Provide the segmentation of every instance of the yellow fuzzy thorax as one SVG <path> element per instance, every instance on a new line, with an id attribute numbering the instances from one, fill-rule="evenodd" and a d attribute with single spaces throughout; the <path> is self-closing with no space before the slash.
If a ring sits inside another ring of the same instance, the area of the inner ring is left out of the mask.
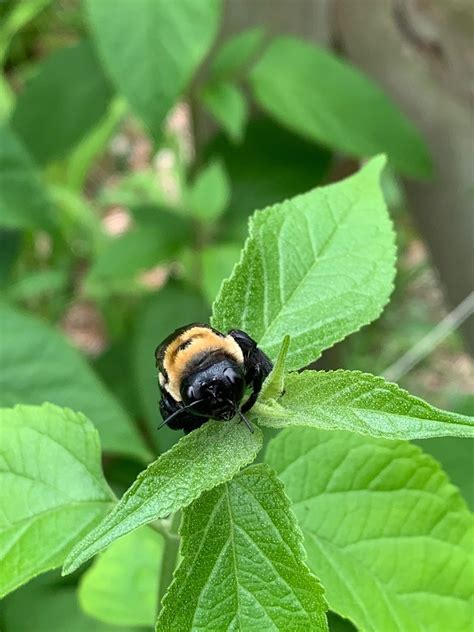
<path id="1" fill-rule="evenodd" d="M 163 367 L 168 377 L 167 381 L 160 372 L 159 378 L 161 386 L 165 388 L 176 401 L 181 401 L 180 386 L 183 376 L 190 361 L 198 354 L 204 352 L 211 352 L 217 350 L 222 350 L 242 365 L 244 361 L 242 350 L 235 340 L 230 336 L 219 336 L 210 329 L 203 327 L 192 327 L 175 338 L 166 348 L 163 360 Z"/>

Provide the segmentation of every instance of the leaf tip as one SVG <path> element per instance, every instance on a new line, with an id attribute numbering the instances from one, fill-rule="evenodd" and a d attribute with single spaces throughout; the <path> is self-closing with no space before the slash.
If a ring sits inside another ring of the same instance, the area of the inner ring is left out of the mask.
<path id="1" fill-rule="evenodd" d="M 367 171 L 372 172 L 379 178 L 380 178 L 383 171 L 387 165 L 388 159 L 386 153 L 380 153 L 369 159 L 363 168 L 363 171 Z"/>

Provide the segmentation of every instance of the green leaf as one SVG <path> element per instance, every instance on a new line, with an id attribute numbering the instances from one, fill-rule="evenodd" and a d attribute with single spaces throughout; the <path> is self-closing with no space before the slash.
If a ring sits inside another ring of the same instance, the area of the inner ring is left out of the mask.
<path id="1" fill-rule="evenodd" d="M 151 626 L 155 623 L 157 609 L 159 572 L 163 543 L 162 536 L 149 528 L 144 527 L 133 532 L 116 542 L 95 561 L 82 577 L 79 589 L 79 600 L 82 608 L 88 615 L 106 623 L 118 625 L 143 626 Z"/>
<path id="2" fill-rule="evenodd" d="M 167 261 L 190 239 L 190 231 L 191 225 L 187 219 L 157 207 L 148 210 L 153 211 L 155 218 L 153 223 L 144 223 L 135 227 L 121 236 L 108 239 L 94 261 L 85 279 L 85 290 L 88 295 L 95 296 L 107 295 L 111 293 L 132 292 L 143 291 L 146 287 L 140 282 L 139 275 L 154 266 Z"/>
<path id="3" fill-rule="evenodd" d="M 102 72 L 91 44 L 86 40 L 72 47 L 61 49 L 53 53 L 40 64 L 38 73 L 27 84 L 18 97 L 11 121 L 13 128 L 38 163 L 43 164 L 63 157 L 96 126 L 105 113 L 112 95 L 112 88 Z"/>
<path id="4" fill-rule="evenodd" d="M 359 630 L 375 632 L 404 632 L 408 630 L 468 630 L 472 619 L 471 599 L 474 587 L 472 568 L 474 522 L 457 490 L 449 482 L 437 463 L 410 443 L 365 438 L 352 433 L 319 431 L 312 429 L 287 429 L 269 444 L 266 459 L 282 479 L 304 534 L 309 565 L 318 574 L 326 589 L 330 608 L 353 622 Z"/>
<path id="5" fill-rule="evenodd" d="M 400 112 L 383 92 L 364 75 L 329 52 L 312 44 L 289 37 L 279 37 L 272 41 L 250 74 L 251 83 L 256 100 L 266 111 L 291 129 L 312 140 L 326 144 L 330 147 L 354 156 L 369 157 L 381 152 L 386 153 L 394 166 L 403 173 L 415 177 L 425 177 L 431 173 L 432 165 L 427 149 L 419 133 L 408 119 Z"/>
<path id="6" fill-rule="evenodd" d="M 380 173 L 385 162 L 382 157 L 373 160 L 355 175 L 341 182 L 321 188 L 256 213 L 251 220 L 248 239 L 240 261 L 229 280 L 225 281 L 213 309 L 213 325 L 224 332 L 235 327 L 248 332 L 271 357 L 275 357 L 285 335 L 291 332 L 291 344 L 286 363 L 289 369 L 299 368 L 316 359 L 322 351 L 378 317 L 392 290 L 395 250 L 393 232 L 379 185 Z"/>
<path id="7" fill-rule="evenodd" d="M 246 469 L 231 480 L 203 495 L 186 510 L 182 527 L 182 561 L 175 574 L 175 578 L 165 598 L 157 623 L 157 632 L 203 630 L 237 630 L 241 631 L 294 630 L 327 631 L 326 606 L 321 585 L 307 569 L 300 533 L 281 483 L 267 466 L 259 464 Z"/>
<path id="8" fill-rule="evenodd" d="M 287 334 L 284 338 L 276 360 L 273 369 L 264 382 L 260 393 L 259 398 L 265 405 L 268 400 L 274 400 L 279 398 L 284 393 L 286 380 L 286 358 L 289 349 L 291 338 Z M 265 424 L 265 417 L 264 419 L 264 426 Z"/>
<path id="9" fill-rule="evenodd" d="M 4 304 L 0 304 L 0 320 L 2 328 L 2 343 L 0 347 L 0 366 L 9 368 L 0 372 L 0 403 L 17 403 L 40 404 L 47 401 L 81 411 L 92 421 L 99 431 L 103 450 L 132 455 L 148 461 L 149 453 L 125 411 L 100 382 L 78 351 L 69 345 L 65 338 L 38 319 Z"/>
<path id="10" fill-rule="evenodd" d="M 245 71 L 247 66 L 252 62 L 261 47 L 264 36 L 264 30 L 259 27 L 255 27 L 241 32 L 226 41 L 219 49 L 211 61 L 209 71 L 212 80 L 220 80 L 224 78 L 233 78 L 237 75 Z"/>
<path id="11" fill-rule="evenodd" d="M 157 427 L 161 420 L 158 403 L 160 397 L 154 353 L 157 346 L 177 328 L 192 322 L 206 322 L 209 317 L 209 307 L 202 296 L 194 290 L 178 283 L 168 283 L 165 287 L 159 290 L 144 306 L 137 315 L 133 336 L 131 360 L 132 378 L 135 382 L 137 391 L 150 435 L 161 453 L 175 442 L 180 435 L 176 432 L 164 426 L 158 434 Z"/>
<path id="12" fill-rule="evenodd" d="M 247 126 L 243 142 L 237 146 L 221 134 L 210 144 L 206 152 L 208 159 L 217 156 L 223 159 L 231 185 L 231 199 L 222 224 L 225 237 L 232 240 L 244 240 L 247 234 L 248 216 L 255 210 L 307 191 L 317 185 L 327 173 L 331 157 L 329 152 L 291 133 L 267 118 L 250 120 Z"/>
<path id="13" fill-rule="evenodd" d="M 361 434 L 390 439 L 418 439 L 443 436 L 474 437 L 474 418 L 436 408 L 382 378 L 356 371 L 337 370 L 328 372 L 318 371 L 307 371 L 286 375 L 284 394 L 279 398 L 256 404 L 252 410 L 262 425 L 273 427 L 306 426 L 328 430 L 334 429 L 347 430 Z"/>
<path id="14" fill-rule="evenodd" d="M 78 604 L 75 586 L 63 585 L 56 585 L 58 582 L 57 578 L 48 578 L 48 585 L 44 585 L 44 575 L 11 594 L 6 599 L 2 600 L 2 622 L 8 632 L 32 632 L 32 628 L 37 632 L 118 632 L 117 626 L 102 623 L 87 616 L 82 612 Z M 121 627 L 120 632 L 139 632 L 137 628 Z"/>
<path id="15" fill-rule="evenodd" d="M 229 479 L 244 466 L 253 461 L 262 445 L 262 433 L 257 427 L 252 435 L 244 425 L 233 422 L 208 422 L 182 439 L 139 475 L 137 479 L 106 518 L 80 542 L 75 546 L 64 565 L 64 573 L 69 574 L 91 557 L 119 538 L 139 527 L 153 520 L 165 517 L 188 505 L 202 493 Z"/>
<path id="16" fill-rule="evenodd" d="M 40 407 L 24 406 L 0 410 L 1 441 L 0 446 L 0 505 L 2 509 L 0 517 L 0 559 L 2 571 L 0 578 L 0 598 L 38 574 L 61 565 L 71 546 L 107 512 L 113 500 L 113 495 L 104 478 L 101 469 L 99 436 L 93 425 L 81 414 L 47 404 Z"/>
<path id="17" fill-rule="evenodd" d="M 225 209 L 229 201 L 229 182 L 224 167 L 220 161 L 214 161 L 201 170 L 190 188 L 188 196 L 188 201 L 193 215 L 201 221 L 206 222 L 212 222 L 216 221 Z"/>
<path id="18" fill-rule="evenodd" d="M 166 115 L 192 79 L 194 73 L 211 46 L 218 28 L 220 13 L 220 2 L 216 0 L 181 0 L 177 3 L 166 0 L 121 0 L 118 4 L 105 1 L 87 0 L 86 6 L 92 31 L 104 66 L 117 88 L 121 92 L 137 115 L 141 118 L 155 138 L 160 136 L 162 124 Z"/>
<path id="19" fill-rule="evenodd" d="M 5 124 L 0 124 L 0 226 L 11 228 L 39 228 L 50 230 L 55 227 L 56 221 L 54 216 L 52 203 L 40 180 L 37 170 L 28 153 L 11 129 Z"/>
<path id="20" fill-rule="evenodd" d="M 204 88 L 200 96 L 201 100 L 204 105 L 226 132 L 231 140 L 238 142 L 242 140 L 245 125 L 248 115 L 247 103 L 242 92 L 234 83 L 221 81 L 222 82 L 210 83 Z"/>
<path id="21" fill-rule="evenodd" d="M 230 275 L 235 265 L 239 260 L 241 249 L 240 245 L 233 243 L 223 243 L 208 246 L 202 251 L 200 260 L 201 264 L 202 284 L 203 291 L 210 305 L 215 300 L 224 279 Z"/>

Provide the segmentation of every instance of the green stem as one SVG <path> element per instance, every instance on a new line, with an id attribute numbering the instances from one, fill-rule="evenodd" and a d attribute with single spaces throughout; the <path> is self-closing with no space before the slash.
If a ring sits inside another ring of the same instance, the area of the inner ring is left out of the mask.
<path id="1" fill-rule="evenodd" d="M 181 520 L 181 512 L 179 511 L 173 515 L 169 529 L 165 535 L 165 531 L 161 531 L 165 536 L 165 545 L 162 558 L 160 576 L 158 598 L 158 613 L 162 606 L 162 601 L 173 578 L 174 571 L 176 567 L 178 557 L 180 541 L 178 534 L 178 530 Z"/>

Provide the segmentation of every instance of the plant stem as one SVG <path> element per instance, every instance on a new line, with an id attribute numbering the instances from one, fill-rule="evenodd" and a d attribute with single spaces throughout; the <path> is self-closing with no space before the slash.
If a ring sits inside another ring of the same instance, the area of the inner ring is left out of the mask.
<path id="1" fill-rule="evenodd" d="M 165 545 L 163 553 L 161 565 L 159 586 L 158 595 L 158 613 L 161 609 L 162 601 L 173 578 L 173 574 L 176 567 L 179 550 L 180 540 L 178 536 L 178 530 L 181 520 L 181 512 L 179 511 L 173 515 L 167 535 L 164 529 L 162 532 L 165 536 Z"/>
<path id="2" fill-rule="evenodd" d="M 148 524 L 148 526 L 161 535 L 167 539 L 175 539 L 179 540 L 179 536 L 177 534 L 171 533 L 170 529 L 171 527 L 171 520 L 167 519 L 162 519 L 160 520 L 156 520 Z"/>
<path id="3" fill-rule="evenodd" d="M 454 331 L 468 318 L 474 313 L 474 292 L 471 292 L 462 302 L 412 348 L 383 372 L 383 377 L 389 381 L 396 382 L 405 375 L 427 356 L 449 335 Z"/>

